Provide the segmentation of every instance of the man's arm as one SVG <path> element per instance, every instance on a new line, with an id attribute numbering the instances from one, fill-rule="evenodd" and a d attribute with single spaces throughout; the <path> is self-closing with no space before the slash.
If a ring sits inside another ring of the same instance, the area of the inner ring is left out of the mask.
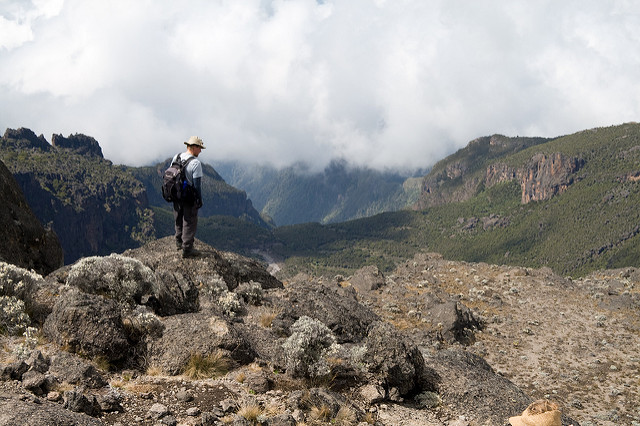
<path id="1" fill-rule="evenodd" d="M 194 178 L 194 185 L 193 185 L 195 190 L 196 196 L 195 206 L 198 208 L 202 208 L 202 200 L 201 181 L 202 177 L 197 177 L 199 178 Z"/>

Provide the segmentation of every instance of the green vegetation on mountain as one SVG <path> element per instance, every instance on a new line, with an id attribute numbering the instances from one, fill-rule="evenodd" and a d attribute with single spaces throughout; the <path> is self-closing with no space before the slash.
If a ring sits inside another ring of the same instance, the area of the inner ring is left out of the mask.
<path id="1" fill-rule="evenodd" d="M 463 200 L 437 203 L 420 211 L 400 211 L 332 225 L 305 224 L 278 228 L 273 233 L 281 244 L 276 248 L 293 269 L 344 273 L 367 264 L 377 264 L 382 270 L 390 270 L 395 262 L 409 258 L 418 251 L 439 252 L 449 259 L 537 267 L 547 266 L 561 274 L 580 275 L 598 269 L 640 265 L 640 124 L 627 124 L 618 126 L 589 130 L 507 151 L 489 159 L 490 151 L 478 152 L 476 142 L 441 162 L 425 178 L 426 183 L 439 181 L 433 178 L 447 168 L 457 168 L 464 157 L 472 160 L 463 172 L 440 187 L 448 194 L 466 194 Z M 499 163 L 520 171 L 525 176 L 532 158 L 539 154 L 550 154 L 561 153 L 568 157 L 580 157 L 585 163 L 571 176 L 570 183 L 563 191 L 541 201 L 522 202 L 522 178 L 515 176 L 487 187 L 483 180 L 488 166 Z M 443 200 L 441 194 L 430 193 L 422 196 Z"/>

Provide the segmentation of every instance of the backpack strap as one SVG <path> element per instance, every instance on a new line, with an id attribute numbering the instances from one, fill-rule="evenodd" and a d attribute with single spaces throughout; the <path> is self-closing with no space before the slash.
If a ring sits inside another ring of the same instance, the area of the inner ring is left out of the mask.
<path id="1" fill-rule="evenodd" d="M 184 181 L 188 183 L 188 179 L 186 177 L 186 171 L 187 165 L 196 158 L 193 156 L 189 157 L 186 161 L 182 162 L 180 159 L 180 154 L 179 154 L 177 159 L 180 163 L 182 167 L 181 168 L 181 174 L 184 180 Z M 190 182 L 189 185 L 191 185 Z"/>

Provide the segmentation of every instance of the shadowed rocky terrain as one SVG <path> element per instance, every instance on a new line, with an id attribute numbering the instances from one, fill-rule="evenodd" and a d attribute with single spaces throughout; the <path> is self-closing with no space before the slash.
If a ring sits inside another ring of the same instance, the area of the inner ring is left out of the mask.
<path id="1" fill-rule="evenodd" d="M 640 373 L 639 273 L 634 269 L 601 272 L 580 280 L 570 280 L 542 270 L 446 261 L 436 254 L 420 254 L 385 276 L 374 267 L 363 268 L 352 276 L 275 278 L 258 262 L 196 242 L 202 256 L 185 260 L 175 251 L 170 237 L 121 254 L 86 258 L 44 276 L 3 263 L 0 278 L 5 303 L 0 320 L 5 329 L 0 356 L 0 425 L 98 424 L 265 425 L 358 424 L 399 425 L 505 425 L 509 416 L 518 414 L 534 399 L 547 397 L 561 404 L 565 425 L 633 425 L 640 422 L 638 383 Z"/>

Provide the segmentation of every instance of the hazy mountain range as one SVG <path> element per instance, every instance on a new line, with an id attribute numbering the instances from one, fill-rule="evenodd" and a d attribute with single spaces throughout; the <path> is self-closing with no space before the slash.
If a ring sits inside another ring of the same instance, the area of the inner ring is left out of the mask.
<path id="1" fill-rule="evenodd" d="M 214 162 L 215 168 L 231 186 L 244 189 L 256 209 L 273 220 L 279 226 L 310 222 L 335 223 L 353 219 L 371 216 L 378 213 L 400 210 L 411 206 L 418 201 L 421 177 L 426 173 L 422 170 L 407 174 L 387 171 L 383 172 L 368 168 L 350 166 L 346 160 L 334 160 L 320 172 L 312 172 L 308 166 L 300 164 L 280 169 L 268 166 L 235 162 Z"/>

